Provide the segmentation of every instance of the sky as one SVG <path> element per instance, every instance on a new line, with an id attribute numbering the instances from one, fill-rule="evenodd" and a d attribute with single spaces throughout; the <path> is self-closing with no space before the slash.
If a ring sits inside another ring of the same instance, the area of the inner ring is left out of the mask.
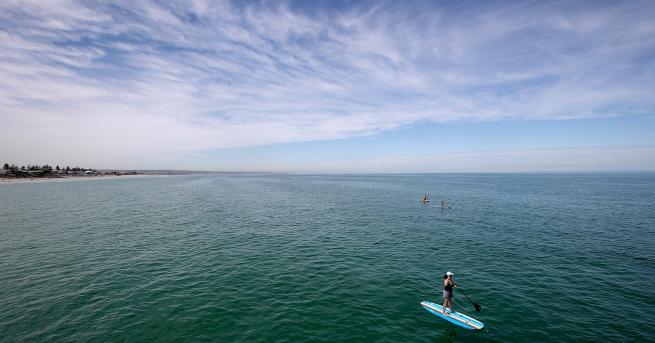
<path id="1" fill-rule="evenodd" d="M 655 171 L 655 1 L 161 1 L 5 1 L 0 1 L 0 159 L 2 163 L 72 165 L 102 169 L 178 169 L 182 170 L 359 173 L 577 171 Z"/>

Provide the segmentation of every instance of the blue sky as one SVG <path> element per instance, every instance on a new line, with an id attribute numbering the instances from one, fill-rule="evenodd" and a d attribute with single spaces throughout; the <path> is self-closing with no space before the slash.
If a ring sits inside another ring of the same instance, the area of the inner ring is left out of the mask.
<path id="1" fill-rule="evenodd" d="M 339 172 L 397 172 L 655 170 L 655 20 L 655 4 L 651 1 L 478 2 L 388 1 L 211 2 L 207 1 L 2 1 L 0 11 L 0 157 L 10 162 L 84 165 L 99 168 L 182 169 L 242 171 Z"/>

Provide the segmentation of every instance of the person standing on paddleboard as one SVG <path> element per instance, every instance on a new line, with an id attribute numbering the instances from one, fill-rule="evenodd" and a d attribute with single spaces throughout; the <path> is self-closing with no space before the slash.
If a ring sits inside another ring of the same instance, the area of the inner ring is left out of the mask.
<path id="1" fill-rule="evenodd" d="M 444 303 L 442 307 L 444 315 L 447 315 L 446 309 L 449 308 L 452 312 L 452 304 L 453 288 L 459 286 L 451 279 L 455 274 L 449 271 L 444 275 L 444 280 L 443 282 L 444 286 L 443 295 L 444 299 Z"/>

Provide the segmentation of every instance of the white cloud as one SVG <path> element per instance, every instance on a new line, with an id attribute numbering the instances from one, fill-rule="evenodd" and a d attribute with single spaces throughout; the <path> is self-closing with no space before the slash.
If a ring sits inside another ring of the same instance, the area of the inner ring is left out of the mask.
<path id="1" fill-rule="evenodd" d="M 0 6 L 0 154 L 10 159 L 47 160 L 66 158 L 89 161 L 104 160 L 97 156 L 115 156 L 117 160 L 139 160 L 147 156 L 195 152 L 208 149 L 342 138 L 373 134 L 426 121 L 437 122 L 513 119 L 560 119 L 641 113 L 655 108 L 652 95 L 655 76 L 652 62 L 647 59 L 655 47 L 655 26 L 643 7 L 652 8 L 652 3 L 629 2 L 585 8 L 582 15 L 555 4 L 519 5 L 463 9 L 431 7 L 416 8 L 380 3 L 373 7 L 355 7 L 345 11 L 324 10 L 308 13 L 293 10 L 285 3 L 236 5 L 229 2 L 174 4 L 141 1 L 91 4 L 73 1 L 4 2 Z"/>

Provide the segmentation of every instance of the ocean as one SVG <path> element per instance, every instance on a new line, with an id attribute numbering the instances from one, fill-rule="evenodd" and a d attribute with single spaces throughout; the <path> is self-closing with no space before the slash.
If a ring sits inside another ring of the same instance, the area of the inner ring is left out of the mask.
<path id="1" fill-rule="evenodd" d="M 0 342 L 344 342 L 586 342 L 655 341 L 655 181 L 655 174 L 641 173 L 568 174 L 293 175 L 275 174 L 214 174 L 0 185 Z M 484 322 L 487 328 L 478 332 L 457 328 L 422 309 L 420 301 L 442 302 L 442 275 L 447 271 L 455 272 L 454 308 Z M 483 309 L 477 314 L 462 290 Z M 427 206 L 419 201 L 426 192 L 433 200 Z M 443 198 L 451 208 L 441 209 L 438 204 Z"/>

